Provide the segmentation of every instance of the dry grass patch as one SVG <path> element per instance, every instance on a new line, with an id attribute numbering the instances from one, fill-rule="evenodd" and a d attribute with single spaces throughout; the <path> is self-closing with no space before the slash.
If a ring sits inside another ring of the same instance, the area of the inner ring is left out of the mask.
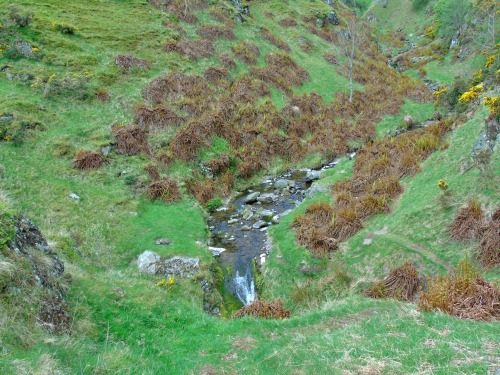
<path id="1" fill-rule="evenodd" d="M 180 54 L 180 55 L 189 57 L 189 60 L 196 61 L 203 57 L 206 58 L 210 58 L 215 54 L 215 49 L 212 40 L 208 39 L 201 38 L 197 39 L 184 39 L 180 41 L 173 41 L 169 42 L 164 45 L 164 52 L 175 52 Z"/>
<path id="2" fill-rule="evenodd" d="M 492 269 L 500 266 L 500 218 L 495 219 L 493 218 L 485 229 L 480 243 L 476 251 L 476 257 L 481 265 L 487 269 Z"/>
<path id="3" fill-rule="evenodd" d="M 149 149 L 148 145 L 147 134 L 142 128 L 135 126 L 118 126 L 113 128 L 113 133 L 115 140 L 116 151 L 121 154 L 128 155 L 136 155 L 142 153 L 149 153 Z"/>
<path id="4" fill-rule="evenodd" d="M 181 199 L 181 197 L 177 183 L 175 181 L 167 179 L 160 179 L 149 184 L 146 189 L 148 198 L 152 200 L 160 200 L 166 203 L 171 203 L 177 201 Z"/>
<path id="5" fill-rule="evenodd" d="M 427 292 L 423 293 L 419 302 L 419 308 L 426 311 L 439 310 L 448 314 L 464 319 L 485 320 L 500 320 L 500 288 L 492 282 L 488 282 L 479 276 L 467 259 L 459 263 L 453 274 L 449 276 L 442 276 L 428 280 L 428 288 Z"/>
<path id="6" fill-rule="evenodd" d="M 283 303 L 281 299 L 268 302 L 263 300 L 257 300 L 251 304 L 243 307 L 232 317 L 235 318 L 241 318 L 246 315 L 254 317 L 259 317 L 267 319 L 285 319 L 290 317 L 291 315 L 290 311 L 285 308 Z"/>
<path id="7" fill-rule="evenodd" d="M 481 238 L 486 228 L 486 224 L 483 210 L 482 210 L 480 201 L 474 197 L 468 203 L 466 207 L 463 207 L 447 229 L 451 239 L 458 242 L 464 243 Z"/>
<path id="8" fill-rule="evenodd" d="M 163 104 L 150 108 L 142 104 L 137 105 L 135 112 L 135 123 L 139 125 L 139 127 L 154 130 L 163 128 L 169 126 L 175 126 L 177 127 L 183 124 L 187 120 L 183 117 L 178 115 L 174 110 Z"/>
<path id="9" fill-rule="evenodd" d="M 222 39 L 231 40 L 235 39 L 234 32 L 228 27 L 215 25 L 205 25 L 198 28 L 197 33 L 200 37 L 209 40 Z"/>
<path id="10" fill-rule="evenodd" d="M 73 166 L 78 169 L 85 170 L 98 169 L 107 163 L 107 159 L 103 156 L 95 151 L 85 150 L 79 150 L 76 154 L 73 161 Z"/>
<path id="11" fill-rule="evenodd" d="M 418 271 L 412 263 L 406 262 L 405 264 L 391 271 L 387 277 L 383 280 L 376 282 L 366 293 L 369 297 L 376 298 L 396 298 L 396 299 L 409 301 L 413 299 L 414 295 L 416 294 L 421 283 L 419 278 Z"/>
<path id="12" fill-rule="evenodd" d="M 257 45 L 254 43 L 242 41 L 239 41 L 230 48 L 240 61 L 241 60 L 244 64 L 253 65 L 257 63 L 257 59 L 260 55 L 260 51 Z"/>
<path id="13" fill-rule="evenodd" d="M 148 68 L 149 64 L 146 60 L 138 58 L 131 54 L 121 54 L 113 57 L 115 64 L 122 69 L 126 71 L 130 71 L 135 68 L 135 69 L 144 70 Z"/>

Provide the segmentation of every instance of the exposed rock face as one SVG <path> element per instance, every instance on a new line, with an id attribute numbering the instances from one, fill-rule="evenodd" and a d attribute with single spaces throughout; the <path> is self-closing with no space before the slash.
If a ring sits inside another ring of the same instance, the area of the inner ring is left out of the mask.
<path id="1" fill-rule="evenodd" d="M 333 25 L 339 25 L 339 20 L 335 11 L 331 11 L 326 14 L 326 19 Z"/>
<path id="2" fill-rule="evenodd" d="M 199 267 L 199 258 L 190 258 L 177 256 L 167 259 L 161 257 L 161 256 L 154 252 L 147 250 L 139 256 L 137 263 L 139 270 L 144 273 L 160 276 L 171 277 L 171 276 L 188 277 L 192 277 L 197 274 Z"/>
<path id="3" fill-rule="evenodd" d="M 64 264 L 57 255 L 52 250 L 41 232 L 32 221 L 22 216 L 17 216 L 15 226 L 15 235 L 7 249 L 12 255 L 8 257 L 15 262 L 23 262 L 22 258 L 28 259 L 33 273 L 33 283 L 42 287 L 43 294 L 32 302 L 39 305 L 40 311 L 39 318 L 42 324 L 50 331 L 58 332 L 69 331 L 71 318 L 69 311 L 64 298 L 64 290 L 60 282 L 60 277 L 64 271 Z M 15 283 L 11 286 L 16 288 Z M 7 287 L 8 294 L 8 285 L 4 285 Z"/>
<path id="4" fill-rule="evenodd" d="M 246 203 L 253 203 L 257 201 L 257 198 L 262 194 L 259 192 L 254 192 L 250 194 L 244 199 L 245 204 Z"/>
<path id="5" fill-rule="evenodd" d="M 308 182 L 320 179 L 321 175 L 321 171 L 313 171 L 315 170 L 307 172 L 306 179 L 307 183 Z"/>
<path id="6" fill-rule="evenodd" d="M 58 277 L 62 275 L 64 271 L 64 264 L 56 254 L 52 250 L 42 234 L 33 222 L 23 216 L 19 216 L 15 226 L 15 236 L 9 247 L 10 250 L 22 255 L 30 260 L 32 266 L 36 281 L 46 287 L 52 287 L 50 277 Z M 44 262 L 43 269 L 36 260 L 37 252 L 42 252 L 51 262 Z"/>

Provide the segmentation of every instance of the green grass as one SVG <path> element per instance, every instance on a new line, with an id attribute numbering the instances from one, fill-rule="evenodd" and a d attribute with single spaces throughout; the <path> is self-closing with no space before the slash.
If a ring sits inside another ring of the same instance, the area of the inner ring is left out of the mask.
<path id="1" fill-rule="evenodd" d="M 417 125 L 431 118 L 434 111 L 434 107 L 433 103 L 421 103 L 410 100 L 406 100 L 404 104 L 401 107 L 399 114 L 395 115 L 386 115 L 376 126 L 377 136 L 381 138 L 398 129 L 406 126 L 404 119 L 405 116 L 411 116 Z"/>
<path id="2" fill-rule="evenodd" d="M 18 210 L 35 221 L 66 265 L 66 273 L 71 275 L 67 298 L 73 317 L 71 334 L 51 335 L 36 323 L 30 303 L 12 303 L 13 293 L 0 293 L 0 344 L 0 367 L 3 373 L 58 373 L 181 374 L 202 372 L 259 374 L 368 372 L 397 373 L 485 373 L 497 342 L 498 324 L 464 321 L 444 315 L 418 312 L 415 304 L 372 300 L 357 294 L 364 282 L 383 276 L 388 269 L 408 259 L 415 260 L 426 273 L 444 273 L 446 264 L 454 265 L 473 248 L 449 243 L 442 230 L 457 208 L 474 193 L 488 209 L 498 206 L 498 181 L 485 181 L 475 169 L 462 176 L 457 172 L 479 133 L 484 111 L 460 127 L 449 138 L 450 148 L 436 153 L 423 164 L 423 172 L 406 182 L 405 194 L 395 203 L 392 214 L 376 216 L 329 261 L 314 259 L 306 249 L 298 246 L 289 227 L 295 214 L 303 212 L 311 201 L 332 199 L 328 192 L 315 195 L 269 230 L 276 245 L 263 271 L 264 297 L 284 299 L 294 316 L 286 321 L 268 321 L 256 319 L 228 320 L 213 318 L 204 313 L 200 280 L 210 277 L 207 270 L 211 257 L 196 241 L 207 241 L 204 211 L 188 197 L 173 205 L 147 201 L 142 193 L 149 180 L 142 168 L 149 162 L 143 156 L 125 157 L 111 152 L 109 164 L 97 171 L 82 172 L 72 168 L 72 157 L 77 149 L 99 150 L 113 140 L 109 129 L 113 123 L 131 124 L 134 105 L 141 101 L 141 89 L 155 76 L 175 69 L 199 75 L 206 67 L 219 64 L 215 58 L 192 62 L 175 54 L 161 52 L 162 44 L 173 35 L 160 23 L 166 16 L 143 0 L 90 1 L 79 3 L 51 0 L 22 2 L 36 14 L 32 27 L 21 31 L 22 36 L 40 49 L 40 59 L 10 61 L 0 56 L 0 66 L 10 64 L 12 73 L 29 72 L 35 76 L 88 71 L 93 74 L 88 90 L 105 89 L 112 95 L 109 103 L 56 96 L 46 98 L 28 82 L 9 80 L 0 72 L 0 112 L 27 113 L 45 125 L 46 131 L 32 131 L 22 145 L 0 142 L 0 187 Z M 275 1 L 251 4 L 252 19 L 234 29 L 238 39 L 255 41 L 262 52 L 257 65 L 264 66 L 264 54 L 278 50 L 261 37 L 259 27 L 264 26 L 290 44 L 294 61 L 308 70 L 312 79 L 294 92 L 318 92 L 329 103 L 336 91 L 347 90 L 347 80 L 323 61 L 323 54 L 337 49 L 300 26 L 285 29 L 277 24 L 281 18 L 328 12 L 331 8 L 319 1 L 292 0 L 287 4 Z M 148 249 L 166 256 L 177 254 L 202 258 L 201 275 L 193 280 L 177 279 L 172 290 L 156 286 L 159 278 L 140 275 L 135 264 L 136 256 Z M 382 28 L 404 27 L 409 33 L 423 18 L 422 14 L 398 13 L 399 7 L 409 2 L 391 0 L 389 9 L 373 8 Z M 398 126 L 407 113 L 420 122 L 431 116 L 433 105 L 406 101 L 398 115 L 385 117 L 377 127 L 379 136 Z M 112 56 L 121 53 L 132 53 L 151 62 L 150 70 L 123 73 L 113 65 Z M 427 68 L 430 78 L 447 83 L 452 75 L 469 73 L 469 61 L 449 68 L 434 61 Z M 353 161 L 342 159 L 338 166 L 325 172 L 318 184 L 328 187 L 352 174 Z M 452 191 L 453 207 L 441 209 L 437 179 L 445 177 Z M 178 162 L 161 172 L 176 179 L 192 173 L 192 165 Z M 204 161 L 229 150 L 226 142 L 216 138 L 201 156 Z M 62 35 L 51 28 L 51 21 L 68 22 L 79 28 L 76 35 Z M 375 237 L 371 245 L 361 245 L 365 236 L 387 225 L 389 234 Z M 272 89 L 272 101 L 281 109 L 288 101 L 279 90 Z M 305 35 L 314 45 L 309 53 L 302 52 L 296 39 Z M 270 171 L 277 173 L 290 166 L 288 161 L 278 160 L 271 163 Z M 299 273 L 298 268 L 304 265 L 322 270 L 316 274 Z M 228 50 L 234 41 L 216 41 L 217 51 Z M 172 238 L 171 246 L 154 246 L 155 238 Z M 301 165 L 319 164 L 320 156 L 310 155 Z M 249 67 L 238 62 L 234 77 L 247 72 Z M 198 11 L 201 22 L 213 22 L 205 11 Z M 497 152 L 492 163 L 497 177 L 500 165 Z M 486 274 L 491 281 L 499 278 L 498 269 Z M 112 292 L 113 288 L 123 288 L 125 299 Z M 320 285 L 329 278 L 340 285 Z M 80 195 L 80 201 L 69 198 L 70 192 Z M 269 10 L 275 14 L 275 21 L 265 16 Z M 0 9 L 12 2 L 0 0 Z M 371 1 L 359 1 L 365 10 Z M 350 285 L 346 282 L 343 273 L 353 279 Z M 189 35 L 195 34 L 195 27 L 188 26 Z M 397 16 L 386 20 L 382 13 Z"/>

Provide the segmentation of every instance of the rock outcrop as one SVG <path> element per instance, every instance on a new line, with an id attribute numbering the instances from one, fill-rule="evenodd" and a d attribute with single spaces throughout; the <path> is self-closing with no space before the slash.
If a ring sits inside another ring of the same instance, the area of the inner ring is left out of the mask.
<path id="1" fill-rule="evenodd" d="M 152 251 L 148 250 L 139 256 L 137 263 L 139 270 L 144 273 L 153 275 L 169 277 L 174 276 L 190 278 L 194 276 L 198 273 L 199 267 L 199 258 L 191 258 L 176 256 L 167 259 Z"/>

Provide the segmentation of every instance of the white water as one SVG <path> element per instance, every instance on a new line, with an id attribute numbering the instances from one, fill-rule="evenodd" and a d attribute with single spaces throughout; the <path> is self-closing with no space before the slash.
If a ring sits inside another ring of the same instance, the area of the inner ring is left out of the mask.
<path id="1" fill-rule="evenodd" d="M 246 305 L 251 304 L 255 299 L 255 287 L 254 280 L 250 267 L 248 267 L 244 276 L 240 276 L 238 270 L 234 279 L 234 282 L 237 298 Z"/>

